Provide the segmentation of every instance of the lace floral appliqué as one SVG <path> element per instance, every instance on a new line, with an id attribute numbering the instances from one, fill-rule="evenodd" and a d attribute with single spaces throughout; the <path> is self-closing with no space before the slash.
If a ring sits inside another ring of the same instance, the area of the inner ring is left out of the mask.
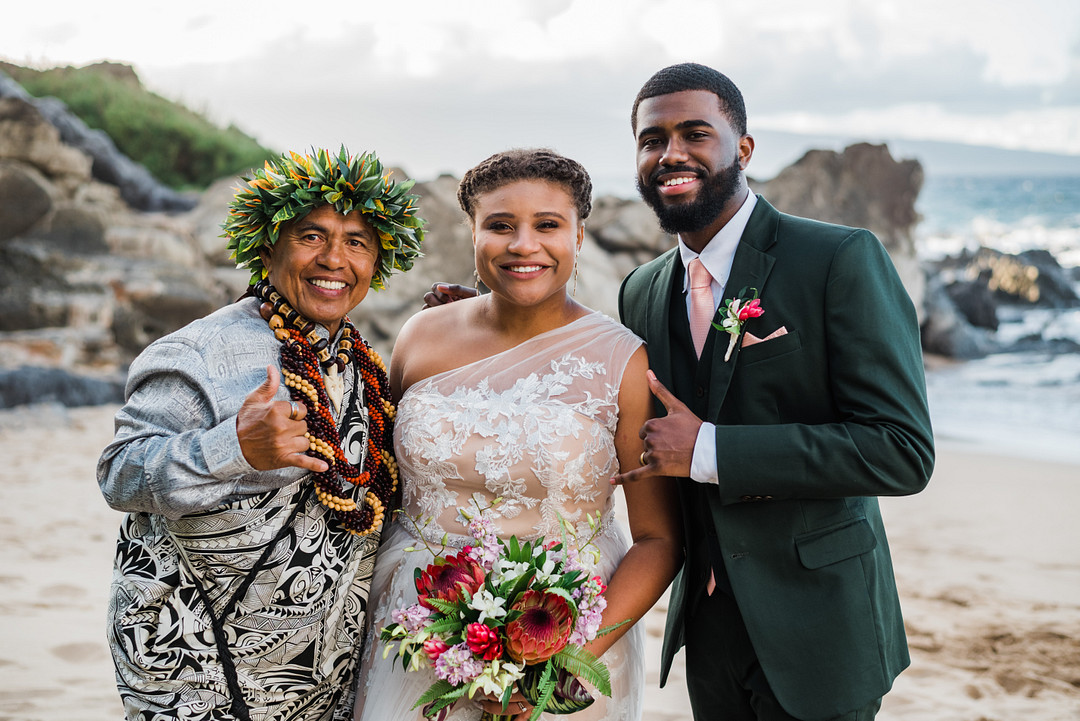
<path id="1" fill-rule="evenodd" d="M 405 507 L 417 511 L 419 516 L 432 519 L 423 532 L 433 540 L 462 531 L 452 519 L 457 507 L 466 500 L 456 488 L 466 485 L 485 488 L 492 498 L 500 496 L 499 517 L 515 521 L 518 534 L 526 525 L 536 537 L 559 532 L 558 516 L 576 523 L 587 513 L 605 506 L 610 490 L 599 486 L 597 479 L 607 479 L 617 467 L 613 438 L 617 417 L 618 388 L 608 382 L 605 364 L 568 353 L 551 362 L 546 369 L 518 378 L 501 391 L 486 377 L 474 385 L 460 384 L 447 391 L 423 382 L 405 394 L 398 421 L 400 461 L 413 482 L 405 488 Z"/>

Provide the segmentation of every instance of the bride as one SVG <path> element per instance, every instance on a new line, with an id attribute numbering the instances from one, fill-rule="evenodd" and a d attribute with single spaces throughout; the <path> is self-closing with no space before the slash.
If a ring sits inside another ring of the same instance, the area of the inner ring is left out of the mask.
<path id="1" fill-rule="evenodd" d="M 683 557 L 675 485 L 664 478 L 624 486 L 631 542 L 614 522 L 611 476 L 640 464 L 644 449 L 638 432 L 651 413 L 652 401 L 646 381 L 647 360 L 642 341 L 616 322 L 577 303 L 567 289 L 584 236 L 584 221 L 591 209 L 591 181 L 581 164 L 547 150 L 515 150 L 494 155 L 464 174 L 457 197 L 472 226 L 477 274 L 490 293 L 423 311 L 406 322 L 393 350 L 389 381 L 399 402 L 394 439 L 403 487 L 403 510 L 384 534 L 371 589 L 372 609 L 355 708 L 356 721 L 394 721 L 423 719 L 412 706 L 434 679 L 432 671 L 406 673 L 392 655 L 384 660 L 378 630 L 391 623 L 390 611 L 415 602 L 414 569 L 431 563 L 431 553 L 404 549 L 424 546 L 420 534 L 437 549 L 446 533 L 451 547 L 466 544 L 468 530 L 457 514 L 475 496 L 486 504 L 501 496 L 494 510 L 499 535 L 523 540 L 559 536 L 560 517 L 578 527 L 579 537 L 588 538 L 586 515 L 602 513 L 604 527 L 595 542 L 603 555 L 599 572 L 609 586 L 603 626 L 640 619 L 671 581 Z M 612 697 L 601 696 L 573 719 L 639 720 L 644 680 L 642 629 L 626 624 L 585 647 L 603 659 L 611 673 Z M 501 714 L 500 703 L 478 699 L 459 701 L 448 718 L 474 721 L 484 710 Z M 506 712 L 525 720 L 533 708 L 516 691 Z M 401 514 L 427 522 L 415 524 Z"/>

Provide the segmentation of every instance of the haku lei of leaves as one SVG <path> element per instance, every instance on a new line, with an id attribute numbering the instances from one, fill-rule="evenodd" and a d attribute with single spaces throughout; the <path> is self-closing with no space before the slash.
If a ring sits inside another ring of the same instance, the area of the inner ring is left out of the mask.
<path id="1" fill-rule="evenodd" d="M 246 184 L 239 189 L 230 203 L 228 216 L 222 226 L 232 258 L 239 267 L 247 267 L 252 273 L 251 284 L 263 279 L 267 273 L 259 254 L 260 249 L 277 241 L 283 223 L 306 215 L 315 208 L 324 204 L 332 205 L 339 213 L 360 212 L 377 232 L 381 244 L 380 255 L 369 287 L 376 290 L 384 288 L 387 278 L 394 270 L 407 271 L 421 254 L 425 221 L 416 214 L 419 196 L 409 193 L 415 181 L 394 182 L 377 157 L 371 152 L 352 157 L 343 145 L 336 156 L 323 148 L 306 155 L 292 152 L 266 162 L 263 168 L 242 179 Z"/>

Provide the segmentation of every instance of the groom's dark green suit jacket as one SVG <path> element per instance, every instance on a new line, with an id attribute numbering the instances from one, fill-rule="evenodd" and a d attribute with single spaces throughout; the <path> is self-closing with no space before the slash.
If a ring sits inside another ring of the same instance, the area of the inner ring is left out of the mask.
<path id="1" fill-rule="evenodd" d="M 737 349 L 723 361 L 729 335 L 713 328 L 711 368 L 698 369 L 695 394 L 705 420 L 716 424 L 718 486 L 681 479 L 680 492 L 685 519 L 687 559 L 672 588 L 662 666 L 663 685 L 675 652 L 687 643 L 712 643 L 684 625 L 689 606 L 702 595 L 711 565 L 722 565 L 763 670 L 780 703 L 792 716 L 809 721 L 834 717 L 881 697 L 910 662 L 888 548 L 876 496 L 915 494 L 927 484 L 933 465 L 933 441 L 927 407 L 918 325 L 912 304 L 884 248 L 870 232 L 783 215 L 759 197 L 736 252 L 723 300 L 737 297 L 742 289 L 758 289 L 764 315 L 747 321 L 744 330 L 761 339 L 783 325 L 788 334 Z M 669 389 L 694 387 L 694 380 L 673 377 L 683 369 L 697 367 L 697 359 L 675 358 L 672 318 L 686 317 L 681 295 L 683 268 L 677 248 L 631 272 L 619 293 L 622 322 L 647 341 L 651 368 Z M 709 670 L 688 668 L 688 675 Z"/>

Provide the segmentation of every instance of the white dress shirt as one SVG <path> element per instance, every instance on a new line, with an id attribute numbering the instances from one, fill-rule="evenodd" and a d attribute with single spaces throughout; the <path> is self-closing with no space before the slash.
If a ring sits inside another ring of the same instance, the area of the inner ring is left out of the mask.
<path id="1" fill-rule="evenodd" d="M 699 258 L 712 277 L 711 287 L 713 298 L 714 312 L 722 300 L 737 247 L 756 202 L 756 195 L 748 191 L 747 196 L 739 210 L 706 245 L 700 254 L 690 249 L 679 236 L 678 245 L 684 269 L 688 267 L 691 260 Z M 694 447 L 690 477 L 698 483 L 718 483 L 715 436 L 715 425 L 704 421 L 699 430 Z M 684 289 L 687 317 L 690 318 L 689 273 L 684 270 Z"/>

